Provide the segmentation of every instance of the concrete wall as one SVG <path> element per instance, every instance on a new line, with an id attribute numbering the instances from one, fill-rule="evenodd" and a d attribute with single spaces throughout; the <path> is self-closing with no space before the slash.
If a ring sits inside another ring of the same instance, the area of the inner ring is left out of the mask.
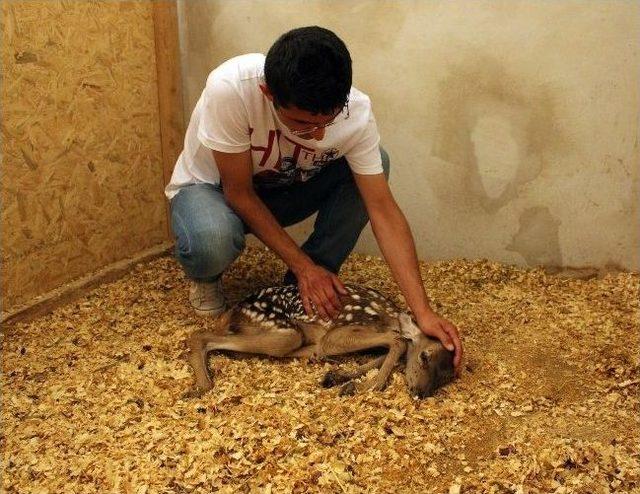
<path id="1" fill-rule="evenodd" d="M 474 258 L 485 257 L 514 264 L 582 267 L 615 265 L 636 271 L 639 267 L 638 144 L 640 2 L 631 1 L 404 1 L 285 0 L 183 1 L 180 5 L 186 105 L 189 114 L 202 89 L 207 73 L 223 60 L 244 52 L 266 51 L 280 33 L 297 26 L 316 24 L 332 29 L 347 43 L 354 61 L 355 85 L 371 96 L 384 143 L 392 158 L 392 188 L 414 231 L 421 259 Z M 359 251 L 378 252 L 370 229 L 360 238 Z M 298 237 L 309 231 L 309 224 L 294 229 Z"/>

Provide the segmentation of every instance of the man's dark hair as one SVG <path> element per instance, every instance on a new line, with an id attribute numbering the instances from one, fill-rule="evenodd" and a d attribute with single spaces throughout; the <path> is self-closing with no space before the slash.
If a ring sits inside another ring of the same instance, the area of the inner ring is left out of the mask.
<path id="1" fill-rule="evenodd" d="M 352 81 L 351 57 L 343 41 L 331 31 L 317 26 L 311 26 L 294 29 L 282 35 L 271 47 L 266 57 L 264 72 L 266 83 L 274 98 L 274 104 L 286 108 L 292 105 L 302 110 L 317 114 L 330 115 L 347 103 Z"/>

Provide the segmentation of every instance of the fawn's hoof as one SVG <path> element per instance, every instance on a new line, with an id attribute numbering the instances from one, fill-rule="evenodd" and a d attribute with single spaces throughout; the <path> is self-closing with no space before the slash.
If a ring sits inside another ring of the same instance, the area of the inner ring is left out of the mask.
<path id="1" fill-rule="evenodd" d="M 339 393 L 340 396 L 353 396 L 356 392 L 356 385 L 352 382 L 348 382 L 342 386 Z"/>
<path id="2" fill-rule="evenodd" d="M 321 383 L 322 386 L 326 388 L 333 387 L 339 384 L 342 384 L 350 380 L 348 377 L 336 371 L 328 371 L 325 375 Z"/>
<path id="3" fill-rule="evenodd" d="M 205 392 L 201 389 L 197 388 L 193 388 L 189 390 L 182 394 L 182 399 L 189 399 L 198 398 L 202 397 Z"/>

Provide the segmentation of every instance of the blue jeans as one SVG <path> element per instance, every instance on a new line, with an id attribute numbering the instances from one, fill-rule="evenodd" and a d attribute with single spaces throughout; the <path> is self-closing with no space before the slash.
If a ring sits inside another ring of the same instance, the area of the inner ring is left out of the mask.
<path id="1" fill-rule="evenodd" d="M 255 189 L 258 195 L 275 217 L 281 226 L 286 227 L 301 221 L 318 212 L 313 231 L 301 248 L 316 263 L 335 273 L 339 272 L 340 267 L 355 245 L 369 218 L 345 157 L 327 164 L 324 170 L 305 182 L 267 189 Z M 176 240 L 175 255 L 189 278 L 207 282 L 217 279 L 241 253 L 245 245 L 245 234 L 250 232 L 249 228 L 227 203 L 220 185 L 201 183 L 184 187 L 171 199 L 171 223 Z M 388 180 L 390 166 L 388 154 L 380 148 L 384 172 Z M 296 281 L 290 271 L 285 277 L 285 283 Z"/>

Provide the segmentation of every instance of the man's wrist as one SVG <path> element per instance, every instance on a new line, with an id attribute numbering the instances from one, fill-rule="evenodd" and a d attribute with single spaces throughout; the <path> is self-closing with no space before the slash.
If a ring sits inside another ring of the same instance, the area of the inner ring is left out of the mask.
<path id="1" fill-rule="evenodd" d="M 436 314 L 434 310 L 427 304 L 418 311 L 414 311 L 414 317 L 419 326 L 431 319 Z"/>
<path id="2" fill-rule="evenodd" d="M 298 275 L 305 270 L 314 265 L 313 261 L 305 254 L 301 250 L 301 255 L 296 257 L 292 262 L 288 264 L 290 270 L 297 276 Z"/>

